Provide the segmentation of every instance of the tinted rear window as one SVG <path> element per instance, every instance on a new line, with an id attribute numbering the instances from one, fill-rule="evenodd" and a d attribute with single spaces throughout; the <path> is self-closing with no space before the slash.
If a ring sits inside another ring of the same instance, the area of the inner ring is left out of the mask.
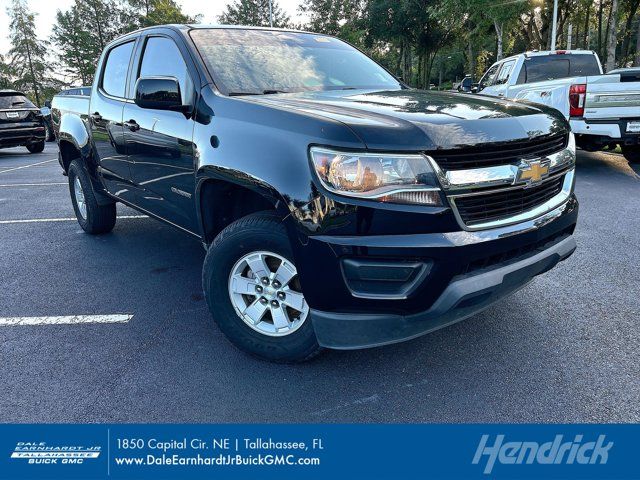
<path id="1" fill-rule="evenodd" d="M 600 75 L 601 71 L 594 55 L 581 54 L 575 55 L 567 54 L 565 55 L 553 55 L 532 57 L 525 59 L 524 66 L 518 79 L 518 83 L 529 83 L 578 76 Z"/>
<path id="2" fill-rule="evenodd" d="M 0 109 L 10 109 L 31 108 L 35 108 L 34 104 L 26 97 L 22 95 L 0 95 Z"/>

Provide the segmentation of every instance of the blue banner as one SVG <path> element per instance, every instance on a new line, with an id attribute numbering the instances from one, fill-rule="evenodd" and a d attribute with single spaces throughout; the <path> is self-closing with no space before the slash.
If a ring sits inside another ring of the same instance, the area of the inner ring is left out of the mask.
<path id="1" fill-rule="evenodd" d="M 0 425 L 0 479 L 76 478 L 89 479 L 177 479 L 200 478 L 238 479 L 372 479 L 477 478 L 640 479 L 639 425 L 247 425 Z"/>

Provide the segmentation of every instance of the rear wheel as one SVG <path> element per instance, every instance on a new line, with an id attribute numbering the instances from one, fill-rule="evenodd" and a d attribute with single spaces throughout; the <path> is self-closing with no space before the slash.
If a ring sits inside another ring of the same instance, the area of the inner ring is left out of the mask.
<path id="1" fill-rule="evenodd" d="M 640 163 L 640 145 L 632 145 L 634 146 L 626 145 L 622 145 L 622 152 L 625 158 L 631 163 Z"/>
<path id="2" fill-rule="evenodd" d="M 85 232 L 92 234 L 97 234 L 106 233 L 112 230 L 115 225 L 116 219 L 116 207 L 115 203 L 104 205 L 100 205 L 96 200 L 91 184 L 90 178 L 80 163 L 76 160 L 71 162 L 68 172 L 69 185 L 72 202 L 78 222 Z"/>
<path id="3" fill-rule="evenodd" d="M 211 314 L 220 328 L 234 345 L 251 354 L 266 360 L 278 362 L 300 362 L 310 359 L 320 352 L 309 314 L 309 308 L 304 298 L 286 231 L 277 217 L 267 213 L 259 213 L 242 218 L 228 226 L 218 235 L 209 249 L 203 267 L 203 288 Z"/>
<path id="4" fill-rule="evenodd" d="M 44 150 L 45 146 L 45 141 L 43 140 L 32 144 L 28 144 L 26 147 L 30 153 L 40 153 Z"/>

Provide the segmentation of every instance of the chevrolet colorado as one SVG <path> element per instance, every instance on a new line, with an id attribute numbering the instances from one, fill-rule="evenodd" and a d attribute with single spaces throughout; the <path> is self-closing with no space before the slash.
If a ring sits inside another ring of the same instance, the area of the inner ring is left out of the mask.
<path id="1" fill-rule="evenodd" d="M 545 104 L 560 110 L 570 122 L 571 128 L 576 137 L 577 146 L 589 151 L 620 145 L 625 158 L 632 163 L 640 162 L 640 82 L 634 73 L 619 70 L 603 75 L 597 54 L 591 51 L 577 50 L 557 50 L 553 51 L 529 52 L 509 57 L 492 65 L 482 78 L 477 88 L 481 94 Z"/>
<path id="2" fill-rule="evenodd" d="M 100 59 L 90 98 L 54 96 L 52 108 L 62 167 L 68 176 L 72 203 L 80 226 L 89 234 L 108 233 L 116 222 L 115 202 L 121 202 L 176 227 L 200 240 L 207 250 L 202 275 L 204 293 L 214 320 L 235 345 L 257 356 L 274 361 L 300 361 L 311 358 L 323 347 L 347 349 L 375 346 L 410 339 L 472 315 L 523 286 L 573 253 L 578 204 L 574 194 L 575 143 L 567 121 L 555 109 L 474 96 L 409 89 L 361 52 L 333 36 L 273 29 L 175 25 L 149 28 L 122 36 L 107 46 Z"/>

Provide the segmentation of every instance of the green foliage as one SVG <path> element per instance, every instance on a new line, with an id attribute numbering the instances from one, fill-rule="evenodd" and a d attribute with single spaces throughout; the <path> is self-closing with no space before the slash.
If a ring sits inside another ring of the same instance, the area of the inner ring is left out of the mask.
<path id="1" fill-rule="evenodd" d="M 471 73 L 477 79 L 499 57 L 534 49 L 550 48 L 553 0 L 300 0 L 299 12 L 309 21 L 295 27 L 337 36 L 363 50 L 407 83 L 422 88 L 454 82 Z M 143 27 L 172 23 L 197 23 L 201 16 L 191 17 L 183 13 L 177 0 L 75 0 L 67 10 L 58 12 L 50 40 L 53 48 L 37 36 L 34 23 L 35 14 L 29 11 L 27 0 L 13 0 L 9 8 L 11 51 L 0 60 L 0 86 L 21 89 L 39 102 L 64 84 L 90 84 L 100 54 L 107 43 L 121 34 Z M 597 50 L 603 62 L 613 49 L 617 66 L 630 66 L 634 61 L 640 63 L 638 44 L 640 40 L 640 0 L 620 0 L 616 15 L 611 15 L 612 0 L 559 0 L 557 47 L 566 49 L 569 23 L 572 25 L 572 47 Z M 221 23 L 262 26 L 269 26 L 269 0 L 232 0 L 218 19 Z M 274 27 L 293 27 L 290 19 L 275 0 L 273 1 Z M 613 31 L 615 41 L 607 45 L 608 31 Z"/>
<path id="2" fill-rule="evenodd" d="M 256 26 L 270 26 L 270 17 L 269 0 L 234 0 L 234 2 L 227 5 L 226 10 L 218 17 L 218 21 L 222 24 Z M 273 27 L 282 28 L 286 28 L 290 26 L 290 19 L 278 4 L 276 0 L 272 0 L 272 9 Z"/>
<path id="3" fill-rule="evenodd" d="M 40 105 L 40 96 L 48 69 L 45 58 L 47 51 L 47 42 L 38 39 L 35 29 L 35 14 L 30 11 L 25 0 L 14 0 L 8 11 L 10 17 L 9 36 L 11 48 L 8 54 L 10 75 L 14 78 L 13 87 L 23 91 L 31 96 Z"/>
<path id="4" fill-rule="evenodd" d="M 4 57 L 0 54 L 0 89 L 8 89 L 12 87 L 12 84 L 8 65 L 5 62 Z"/>
<path id="5" fill-rule="evenodd" d="M 188 24 L 195 23 L 199 20 L 199 16 L 195 17 L 191 17 L 183 13 L 179 5 L 173 0 L 127 0 L 128 8 L 125 8 L 123 12 L 124 16 L 129 18 L 131 23 L 137 28 L 142 28 L 150 26 L 168 24 Z"/>

